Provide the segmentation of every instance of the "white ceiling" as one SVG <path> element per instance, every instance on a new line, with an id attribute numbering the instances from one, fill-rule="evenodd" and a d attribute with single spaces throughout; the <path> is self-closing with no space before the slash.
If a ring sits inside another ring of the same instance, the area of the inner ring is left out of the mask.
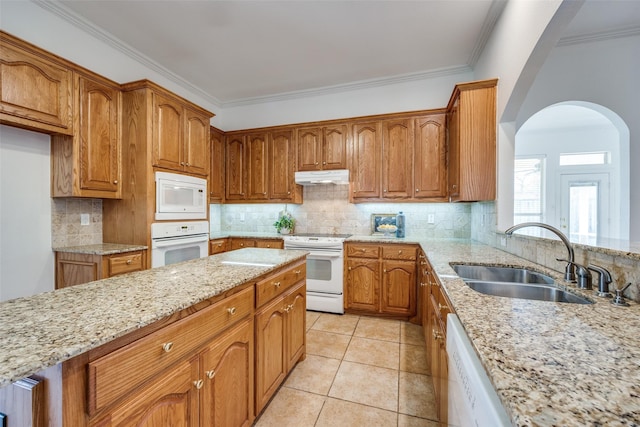
<path id="1" fill-rule="evenodd" d="M 204 0 L 131 1 L 115 0 L 61 0 L 61 4 L 82 20 L 105 31 L 117 39 L 116 43 L 127 45 L 161 66 L 175 79 L 181 80 L 198 89 L 216 104 L 225 106 L 242 101 L 249 102 L 280 95 L 365 82 L 383 83 L 403 79 L 467 71 L 473 67 L 505 4 L 505 0 L 412 0 L 361 1 L 351 0 L 226 1 Z M 571 37 L 618 28 L 637 26 L 640 21 L 640 0 L 588 0 L 566 33 Z M 612 8 L 612 2 L 625 7 Z"/>

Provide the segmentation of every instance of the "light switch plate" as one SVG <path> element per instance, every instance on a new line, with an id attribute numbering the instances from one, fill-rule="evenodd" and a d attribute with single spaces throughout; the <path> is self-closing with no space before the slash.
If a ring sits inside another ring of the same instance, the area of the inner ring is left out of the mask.
<path id="1" fill-rule="evenodd" d="M 90 214 L 86 213 L 81 213 L 83 214 L 80 214 L 81 225 L 89 225 L 90 223 Z"/>
<path id="2" fill-rule="evenodd" d="M 427 222 L 430 224 L 434 224 L 435 222 L 435 215 L 433 214 L 428 214 Z"/>

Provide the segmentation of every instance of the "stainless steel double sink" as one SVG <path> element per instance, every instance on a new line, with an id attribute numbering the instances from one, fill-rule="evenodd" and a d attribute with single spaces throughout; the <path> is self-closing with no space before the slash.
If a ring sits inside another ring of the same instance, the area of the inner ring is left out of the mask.
<path id="1" fill-rule="evenodd" d="M 484 294 L 512 298 L 583 304 L 592 304 L 593 302 L 579 295 L 566 291 L 555 286 L 555 280 L 549 276 L 524 268 L 477 265 L 468 265 L 452 265 L 452 267 L 471 289 Z"/>

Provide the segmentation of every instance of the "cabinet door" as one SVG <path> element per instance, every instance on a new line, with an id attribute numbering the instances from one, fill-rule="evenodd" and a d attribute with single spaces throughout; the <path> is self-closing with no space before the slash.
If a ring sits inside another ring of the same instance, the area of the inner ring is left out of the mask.
<path id="1" fill-rule="evenodd" d="M 382 190 L 383 198 L 406 199 L 411 196 L 412 181 L 413 135 L 413 124 L 411 119 L 402 119 L 383 122 Z"/>
<path id="2" fill-rule="evenodd" d="M 323 134 L 324 134 L 322 150 L 322 169 L 343 169 L 347 168 L 347 125 L 337 125 L 333 126 L 324 127 Z"/>
<path id="3" fill-rule="evenodd" d="M 392 260 L 385 260 L 382 264 L 383 268 L 382 295 L 382 305 L 381 309 L 383 313 L 413 315 L 415 314 L 416 300 L 416 277 L 415 262 L 400 261 Z"/>
<path id="4" fill-rule="evenodd" d="M 77 79 L 79 98 L 79 120 L 76 138 L 79 144 L 80 174 L 80 190 L 91 190 L 117 192 L 119 188 L 120 162 L 120 116 L 119 112 L 121 94 L 118 89 L 102 84 L 79 75 Z"/>
<path id="5" fill-rule="evenodd" d="M 197 359 L 192 361 L 183 361 L 167 370 L 166 374 L 153 378 L 142 390 L 136 390 L 133 398 L 124 402 L 112 412 L 107 419 L 103 419 L 92 425 L 109 426 L 123 426 L 156 427 L 169 425 L 176 427 L 195 427 L 199 425 L 197 380 L 199 380 Z"/>
<path id="6" fill-rule="evenodd" d="M 215 240 L 210 240 L 209 243 L 209 255 L 212 255 L 225 252 L 228 250 L 228 239 L 219 239 Z"/>
<path id="7" fill-rule="evenodd" d="M 244 152 L 245 148 L 245 139 L 243 135 L 233 135 L 228 137 L 225 145 L 226 155 L 225 175 L 226 187 L 226 193 L 225 195 L 227 200 L 245 200 L 245 176 L 246 170 Z"/>
<path id="8" fill-rule="evenodd" d="M 269 176 L 269 191 L 271 200 L 292 201 L 295 199 L 295 181 L 294 177 L 295 169 L 295 148 L 293 140 L 293 132 L 289 130 L 285 131 L 272 132 L 270 140 L 269 147 L 270 152 L 268 165 L 270 165 Z"/>
<path id="9" fill-rule="evenodd" d="M 371 312 L 378 312 L 379 308 L 379 288 L 380 284 L 379 269 L 379 263 L 377 260 L 365 259 L 347 259 L 346 287 L 345 290 L 346 308 L 349 309 L 363 310 Z"/>
<path id="10" fill-rule="evenodd" d="M 415 119 L 414 163 L 414 186 L 415 190 L 413 196 L 416 198 L 446 198 L 447 188 L 446 153 L 445 138 L 446 134 L 445 127 L 445 114 L 439 114 L 431 116 Z"/>
<path id="11" fill-rule="evenodd" d="M 153 166 L 179 171 L 183 171 L 184 155 L 184 136 L 183 109 L 182 105 L 177 102 L 153 92 L 153 110 L 154 114 L 153 125 Z"/>
<path id="12" fill-rule="evenodd" d="M 322 128 L 316 127 L 311 128 L 301 128 L 297 130 L 297 151 L 298 155 L 297 168 L 298 171 L 309 171 L 322 170 L 322 164 L 321 166 L 322 157 L 323 137 Z"/>
<path id="13" fill-rule="evenodd" d="M 293 289 L 286 299 L 287 339 L 286 353 L 287 357 L 287 371 L 291 370 L 295 364 L 305 352 L 306 336 L 306 287 L 304 283 Z"/>
<path id="14" fill-rule="evenodd" d="M 210 134 L 210 127 L 208 118 L 186 108 L 184 155 L 184 171 L 193 174 L 204 176 L 208 176 L 209 172 L 209 162 L 210 150 L 209 146 Z"/>
<path id="15" fill-rule="evenodd" d="M 268 137 L 266 133 L 251 134 L 246 137 L 246 154 L 248 169 L 247 184 L 247 198 L 251 200 L 265 200 L 269 198 L 268 191 L 268 166 L 267 162 L 268 158 Z"/>
<path id="16" fill-rule="evenodd" d="M 380 198 L 380 162 L 382 134 L 381 129 L 381 124 L 377 122 L 354 124 L 352 130 L 351 155 L 351 165 L 352 199 Z"/>
<path id="17" fill-rule="evenodd" d="M 286 331 L 287 326 L 284 309 L 286 305 L 283 297 L 277 297 L 257 312 L 255 316 L 255 344 L 256 348 L 255 359 L 256 363 L 255 400 L 255 414 L 259 413 L 276 391 L 286 376 L 288 359 L 285 355 Z"/>
<path id="18" fill-rule="evenodd" d="M 200 377 L 204 379 L 204 385 L 200 392 L 200 424 L 204 426 L 236 427 L 245 426 L 250 426 L 253 418 L 253 320 L 251 318 L 215 339 L 210 347 L 203 352 L 201 358 L 201 367 L 202 371 Z"/>
<path id="19" fill-rule="evenodd" d="M 451 111 L 447 114 L 448 125 L 448 163 L 447 167 L 448 171 L 448 191 L 450 201 L 457 200 L 460 194 L 460 136 L 459 129 L 460 125 L 459 120 L 459 100 L 456 100 Z"/>
<path id="20" fill-rule="evenodd" d="M 219 203 L 223 201 L 225 189 L 224 182 L 224 156 L 224 135 L 216 130 L 215 131 L 212 127 L 210 135 L 210 152 L 211 164 L 209 174 L 209 199 L 211 203 Z"/>
<path id="21" fill-rule="evenodd" d="M 73 83 L 71 70 L 20 48 L 5 40 L 6 34 L 2 34 L 2 40 L 0 44 L 0 122 L 13 124 L 21 127 L 48 132 L 58 132 L 69 135 L 73 134 L 72 117 L 72 93 Z"/>

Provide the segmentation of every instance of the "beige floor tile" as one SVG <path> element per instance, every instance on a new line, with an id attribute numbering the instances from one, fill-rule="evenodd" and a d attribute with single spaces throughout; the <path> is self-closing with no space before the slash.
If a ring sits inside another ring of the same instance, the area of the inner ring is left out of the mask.
<path id="1" fill-rule="evenodd" d="M 335 359 L 342 359 L 345 353 L 352 336 L 331 333 L 312 329 L 307 332 L 306 343 L 306 350 L 307 354 L 322 356 Z"/>
<path id="2" fill-rule="evenodd" d="M 398 411 L 398 371 L 390 369 L 343 361 L 339 369 L 333 384 L 328 396 L 392 411 Z"/>
<path id="3" fill-rule="evenodd" d="M 340 365 L 340 360 L 308 354 L 304 361 L 298 363 L 285 382 L 285 386 L 296 389 L 310 392 L 318 394 L 327 395 Z"/>
<path id="4" fill-rule="evenodd" d="M 356 337 L 352 337 L 343 360 L 392 369 L 398 369 L 399 365 L 399 343 Z"/>
<path id="5" fill-rule="evenodd" d="M 359 316 L 349 315 L 338 315 L 322 313 L 313 325 L 312 329 L 317 330 L 348 335 L 352 335 L 359 320 Z"/>
<path id="6" fill-rule="evenodd" d="M 361 317 L 353 336 L 396 342 L 400 342 L 400 321 L 374 318 Z"/>
<path id="7" fill-rule="evenodd" d="M 399 413 L 410 415 L 432 420 L 437 420 L 435 401 L 431 376 L 401 371 L 399 374 Z"/>
<path id="8" fill-rule="evenodd" d="M 397 427 L 397 413 L 341 400 L 329 398 L 325 403 L 320 414 L 316 427 Z"/>
<path id="9" fill-rule="evenodd" d="M 415 345 L 425 345 L 423 330 L 423 326 L 413 324 L 408 322 L 401 322 L 401 333 L 400 342 L 403 343 Z"/>
<path id="10" fill-rule="evenodd" d="M 311 311 L 307 311 L 306 314 L 306 330 L 308 331 L 313 325 L 320 316 L 321 313 Z"/>
<path id="11" fill-rule="evenodd" d="M 325 401 L 327 397 L 283 387 L 278 392 L 255 425 L 257 427 L 280 427 L 285 426 L 308 427 L 313 427 L 316 422 Z"/>
<path id="12" fill-rule="evenodd" d="M 426 353 L 426 347 L 424 344 L 420 345 L 400 344 L 400 370 L 414 373 L 430 375 L 430 367 L 429 369 Z"/>
<path id="13" fill-rule="evenodd" d="M 404 414 L 399 414 L 398 419 L 398 427 L 440 427 L 440 424 L 438 422 L 421 418 L 409 416 Z"/>

